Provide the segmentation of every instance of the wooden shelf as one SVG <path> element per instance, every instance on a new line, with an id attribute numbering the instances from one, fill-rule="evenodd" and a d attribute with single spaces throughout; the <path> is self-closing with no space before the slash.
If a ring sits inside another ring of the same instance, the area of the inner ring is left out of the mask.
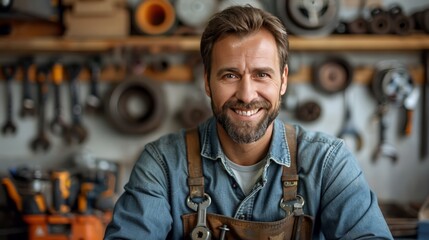
<path id="1" fill-rule="evenodd" d="M 417 35 L 404 36 L 392 35 L 333 35 L 327 38 L 307 38 L 292 36 L 290 38 L 290 49 L 298 51 L 324 51 L 326 50 L 343 51 L 415 51 L 429 49 L 429 35 L 425 34 L 419 34 Z"/>
<path id="2" fill-rule="evenodd" d="M 0 53 L 21 53 L 44 52 L 101 52 L 110 51 L 119 47 L 134 47 L 149 48 L 153 50 L 199 51 L 200 36 L 185 37 L 179 36 L 131 36 L 131 37 L 120 39 L 72 39 L 51 37 L 26 39 L 0 38 Z M 429 34 L 417 34 L 408 36 L 386 35 L 334 35 L 324 38 L 309 38 L 294 36 L 290 36 L 290 51 L 358 51 L 417 51 L 429 49 Z"/>

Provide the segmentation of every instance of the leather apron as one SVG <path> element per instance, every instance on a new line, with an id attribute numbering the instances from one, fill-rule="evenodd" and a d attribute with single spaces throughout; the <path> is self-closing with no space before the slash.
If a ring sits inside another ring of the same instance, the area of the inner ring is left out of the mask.
<path id="1" fill-rule="evenodd" d="M 303 214 L 302 207 L 304 201 L 301 196 L 297 195 L 297 188 L 298 180 L 296 158 L 296 135 L 295 130 L 291 125 L 286 125 L 287 130 L 286 134 L 291 156 L 291 167 L 284 166 L 282 175 L 283 197 L 280 201 L 279 211 L 286 210 L 287 216 L 280 220 L 272 222 L 259 222 L 242 220 L 211 213 L 200 214 L 200 217 L 205 217 L 205 225 L 210 234 L 194 234 L 198 224 L 198 207 L 193 208 L 197 213 L 188 214 L 182 215 L 183 227 L 185 239 L 265 239 L 269 240 L 292 239 L 312 239 L 313 217 Z M 199 134 L 197 129 L 191 129 L 186 132 L 186 138 L 188 165 L 189 176 L 188 177 L 188 183 L 190 194 L 187 199 L 189 208 L 189 200 L 194 205 L 199 205 L 192 202 L 192 199 L 198 199 L 211 198 L 204 191 L 204 179 L 200 154 Z"/>

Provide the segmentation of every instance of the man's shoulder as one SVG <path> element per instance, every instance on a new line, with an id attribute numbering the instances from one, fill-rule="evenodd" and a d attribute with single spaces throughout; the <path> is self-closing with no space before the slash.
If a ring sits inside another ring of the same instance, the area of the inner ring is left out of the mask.
<path id="1" fill-rule="evenodd" d="M 175 132 L 171 132 L 163 135 L 161 136 L 157 139 L 146 144 L 146 148 L 150 147 L 160 149 L 164 149 L 179 148 L 184 147 L 184 135 L 185 131 L 186 130 L 182 129 Z"/>
<path id="2" fill-rule="evenodd" d="M 343 140 L 329 133 L 317 130 L 309 130 L 299 125 L 295 125 L 295 127 L 297 131 L 297 140 L 300 142 L 312 144 L 332 145 L 336 145 L 340 144 L 344 141 Z"/>

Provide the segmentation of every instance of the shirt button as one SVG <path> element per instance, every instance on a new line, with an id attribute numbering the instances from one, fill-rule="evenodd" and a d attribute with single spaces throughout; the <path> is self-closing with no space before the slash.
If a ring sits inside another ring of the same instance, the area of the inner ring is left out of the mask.
<path id="1" fill-rule="evenodd" d="M 245 219 L 245 215 L 243 213 L 242 216 L 241 214 L 239 218 L 243 220 Z"/>
<path id="2" fill-rule="evenodd" d="M 233 188 L 237 188 L 237 184 L 235 183 L 233 183 L 232 186 Z"/>

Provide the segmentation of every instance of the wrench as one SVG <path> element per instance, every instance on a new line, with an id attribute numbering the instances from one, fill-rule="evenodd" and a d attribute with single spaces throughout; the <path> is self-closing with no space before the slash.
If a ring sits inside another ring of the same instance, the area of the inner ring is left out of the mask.
<path id="1" fill-rule="evenodd" d="M 55 63 L 52 68 L 52 78 L 53 82 L 54 98 L 54 117 L 50 124 L 50 128 L 53 133 L 60 136 L 64 135 L 67 130 L 67 126 L 64 120 L 62 115 L 61 98 L 61 84 L 63 80 L 64 75 L 63 72 L 63 67 L 60 63 Z"/>
<path id="2" fill-rule="evenodd" d="M 87 130 L 83 125 L 81 121 L 82 108 L 79 99 L 78 78 L 81 71 L 81 66 L 77 64 L 71 64 L 66 67 L 68 75 L 70 82 L 71 108 L 71 112 L 72 122 L 65 135 L 66 143 L 70 144 L 75 142 L 79 143 L 83 143 L 86 139 L 87 135 Z"/>
<path id="3" fill-rule="evenodd" d="M 33 61 L 31 57 L 28 57 L 23 59 L 21 65 L 22 65 L 23 73 L 22 94 L 22 98 L 21 109 L 20 113 L 21 117 L 32 116 L 36 114 L 35 104 L 33 98 L 31 90 L 32 86 L 30 79 L 34 77 L 33 72 Z"/>
<path id="4" fill-rule="evenodd" d="M 13 120 L 13 112 L 12 114 L 13 109 L 12 88 L 12 81 L 15 75 L 16 71 L 16 67 L 12 65 L 4 65 L 6 66 L 2 66 L 2 71 L 3 75 L 6 79 L 6 89 L 5 87 L 6 93 L 5 92 L 6 98 L 6 121 L 3 126 L 2 129 L 2 133 L 5 135 L 10 134 L 8 133 L 15 134 L 16 132 L 16 126 Z"/>
<path id="5" fill-rule="evenodd" d="M 86 108 L 87 112 L 94 113 L 99 112 L 102 108 L 101 104 L 102 102 L 99 96 L 98 89 L 98 83 L 100 79 L 101 71 L 100 60 L 96 59 L 92 59 L 89 64 L 90 72 L 90 94 L 87 99 L 86 102 Z"/>
<path id="6" fill-rule="evenodd" d="M 362 138 L 361 136 L 354 125 L 351 114 L 350 107 L 347 97 L 347 94 L 345 90 L 344 95 L 345 116 L 345 120 L 343 126 L 338 135 L 339 138 L 345 138 L 345 136 L 352 136 L 356 143 L 356 149 L 357 151 L 361 150 L 362 146 Z"/>
<path id="7" fill-rule="evenodd" d="M 211 203 L 211 199 L 209 195 L 205 193 L 205 198 L 202 202 L 198 203 L 192 202 L 189 196 L 187 199 L 187 206 L 194 210 L 195 211 L 197 211 L 197 223 L 196 227 L 192 230 L 191 235 L 191 239 L 194 240 L 207 240 L 211 239 L 211 235 L 212 235 L 206 223 L 207 208 L 209 207 Z"/>
<path id="8" fill-rule="evenodd" d="M 47 136 L 47 133 L 45 129 L 45 106 L 47 98 L 48 90 L 47 82 L 49 74 L 49 68 L 45 66 L 37 68 L 37 75 L 36 79 L 38 90 L 38 131 L 36 137 L 32 140 L 31 145 L 32 150 L 38 152 L 36 151 L 42 150 L 47 151 L 50 147 L 50 142 Z"/>
<path id="9" fill-rule="evenodd" d="M 398 157 L 398 154 L 395 146 L 391 144 L 386 141 L 385 132 L 387 128 L 386 120 L 385 119 L 384 115 L 387 110 L 387 106 L 385 104 L 381 104 L 379 107 L 378 111 L 379 123 L 379 143 L 376 151 L 373 158 L 374 161 L 380 157 L 385 157 L 392 160 L 395 163 Z"/>

